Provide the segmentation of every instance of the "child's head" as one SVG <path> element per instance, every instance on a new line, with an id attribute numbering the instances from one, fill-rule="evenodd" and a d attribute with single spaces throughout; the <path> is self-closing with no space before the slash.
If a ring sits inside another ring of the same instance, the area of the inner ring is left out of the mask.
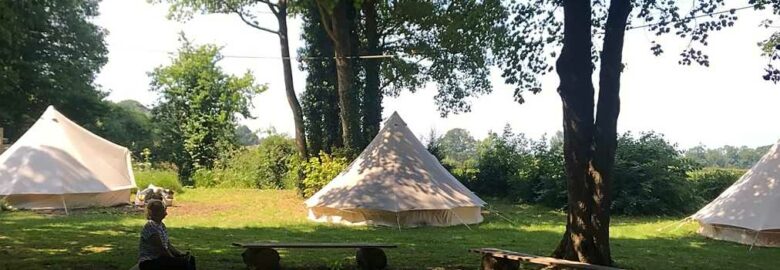
<path id="1" fill-rule="evenodd" d="M 163 202 L 159 200 L 148 200 L 146 206 L 146 213 L 147 219 L 153 220 L 159 222 L 167 216 L 167 211 L 165 206 Z"/>

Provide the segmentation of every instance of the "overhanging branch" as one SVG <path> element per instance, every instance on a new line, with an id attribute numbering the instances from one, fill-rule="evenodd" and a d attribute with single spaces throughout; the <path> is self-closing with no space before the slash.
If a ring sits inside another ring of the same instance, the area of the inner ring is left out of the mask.
<path id="1" fill-rule="evenodd" d="M 274 34 L 279 35 L 279 31 L 275 31 L 261 26 L 256 23 L 251 21 L 246 18 L 242 11 L 237 8 L 230 5 L 225 1 L 220 1 L 226 8 L 232 12 L 237 14 L 244 23 L 256 29 L 268 32 Z M 267 2 L 265 1 L 260 1 L 263 2 Z M 269 5 L 271 5 L 270 2 Z"/>
<path id="2" fill-rule="evenodd" d="M 395 76 L 384 82 L 380 85 L 379 90 L 381 92 L 383 92 L 386 87 L 398 80 L 398 79 L 402 76 L 397 73 L 396 72 Z M 418 64 L 424 60 L 428 58 L 424 56 L 423 56 L 415 62 L 414 63 L 415 65 Z"/>

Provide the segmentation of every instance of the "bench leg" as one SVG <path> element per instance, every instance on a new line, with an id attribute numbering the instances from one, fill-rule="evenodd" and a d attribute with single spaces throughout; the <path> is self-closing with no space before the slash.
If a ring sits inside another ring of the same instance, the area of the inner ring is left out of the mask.
<path id="1" fill-rule="evenodd" d="M 273 249 L 269 248 L 253 248 L 251 249 L 246 249 L 242 254 L 242 258 L 248 269 L 253 270 L 280 270 L 280 257 L 277 251 Z"/>
<path id="2" fill-rule="evenodd" d="M 519 263 L 520 262 L 504 258 L 498 258 L 488 254 L 485 254 L 482 258 L 482 264 L 480 270 L 515 270 L 519 269 Z"/>
<path id="3" fill-rule="evenodd" d="M 382 249 L 376 248 L 360 248 L 357 250 L 356 259 L 357 263 L 360 269 L 365 270 L 381 270 L 386 268 L 387 264 L 387 258 L 385 254 Z"/>

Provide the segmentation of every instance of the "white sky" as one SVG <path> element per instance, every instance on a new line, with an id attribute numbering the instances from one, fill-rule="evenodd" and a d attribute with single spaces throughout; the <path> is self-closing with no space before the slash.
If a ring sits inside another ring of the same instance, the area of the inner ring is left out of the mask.
<path id="1" fill-rule="evenodd" d="M 665 55 L 661 57 L 654 57 L 649 48 L 653 35 L 642 30 L 629 30 L 625 38 L 624 61 L 628 65 L 622 77 L 620 131 L 657 131 L 665 134 L 667 138 L 685 148 L 701 143 L 708 146 L 737 145 L 755 146 L 773 144 L 780 136 L 780 128 L 775 110 L 780 103 L 780 88 L 760 78 L 766 63 L 756 43 L 768 37 L 772 30 L 757 27 L 763 17 L 750 10 L 740 11 L 736 27 L 711 35 L 709 51 L 711 62 L 710 68 L 679 66 L 678 55 L 688 40 L 673 40 L 664 44 Z M 269 56 L 269 59 L 246 59 L 226 58 L 220 64 L 228 73 L 239 74 L 251 69 L 259 83 L 267 83 L 270 90 L 255 97 L 252 112 L 256 119 L 242 121 L 252 129 L 275 127 L 278 131 L 293 134 L 292 114 L 285 98 L 283 76 L 279 54 L 278 38 L 247 26 L 235 15 L 198 15 L 187 24 L 166 20 L 167 6 L 149 4 L 143 0 L 103 0 L 96 23 L 108 30 L 109 60 L 98 76 L 97 83 L 110 92 L 109 100 L 135 99 L 148 106 L 154 104 L 157 96 L 149 91 L 149 72 L 155 67 L 171 62 L 168 53 L 179 48 L 178 33 L 182 31 L 197 44 L 212 43 L 223 46 L 223 55 Z M 440 134 L 457 127 L 468 129 L 476 138 L 483 138 L 491 130 L 500 132 L 508 122 L 516 130 L 536 139 L 544 133 L 551 134 L 561 129 L 561 102 L 555 90 L 558 83 L 557 76 L 549 75 L 543 79 L 543 92 L 537 95 L 525 94 L 526 104 L 519 105 L 513 101 L 511 86 L 504 85 L 498 71 L 493 74 L 494 93 L 472 101 L 472 112 L 440 118 L 433 101 L 435 84 L 413 94 L 405 92 L 398 98 L 385 98 L 383 116 L 387 118 L 394 110 L 399 112 L 417 136 L 427 135 L 433 128 Z M 289 20 L 292 56 L 302 44 L 300 40 L 300 20 Z M 304 87 L 305 76 L 293 61 L 295 89 L 300 93 Z M 275 20 L 270 14 L 260 20 L 275 29 Z M 734 5 L 745 5 L 742 0 Z"/>

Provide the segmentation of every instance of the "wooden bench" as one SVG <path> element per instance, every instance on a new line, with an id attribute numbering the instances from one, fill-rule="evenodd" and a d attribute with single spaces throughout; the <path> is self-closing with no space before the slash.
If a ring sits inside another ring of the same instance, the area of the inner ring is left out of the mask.
<path id="1" fill-rule="evenodd" d="M 233 246 L 247 249 L 242 254 L 243 260 L 249 269 L 266 270 L 276 270 L 280 269 L 280 258 L 278 252 L 274 249 L 338 249 L 353 248 L 357 249 L 356 256 L 357 263 L 360 269 L 373 270 L 384 269 L 387 265 L 387 258 L 382 248 L 396 248 L 398 245 L 390 244 L 368 243 L 284 243 L 263 242 L 259 243 L 233 243 Z"/>
<path id="2" fill-rule="evenodd" d="M 521 262 L 545 266 L 569 268 L 599 270 L 621 270 L 623 269 L 580 262 L 528 254 L 493 248 L 481 248 L 477 249 L 471 249 L 468 251 L 476 253 L 483 254 L 482 261 L 482 265 L 480 269 L 485 270 L 515 270 L 519 268 Z"/>

